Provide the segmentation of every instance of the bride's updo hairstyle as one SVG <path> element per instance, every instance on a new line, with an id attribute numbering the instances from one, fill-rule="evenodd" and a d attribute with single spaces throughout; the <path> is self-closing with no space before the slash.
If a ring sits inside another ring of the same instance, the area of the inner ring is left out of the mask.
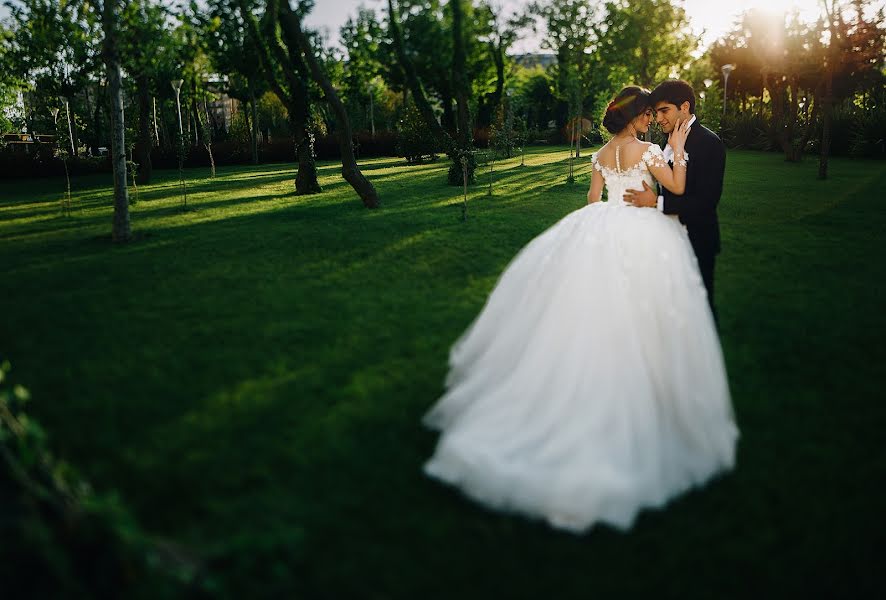
<path id="1" fill-rule="evenodd" d="M 617 134 L 627 127 L 631 121 L 650 107 L 650 91 L 636 86 L 629 86 L 622 89 L 608 105 L 601 124 L 612 134 Z"/>

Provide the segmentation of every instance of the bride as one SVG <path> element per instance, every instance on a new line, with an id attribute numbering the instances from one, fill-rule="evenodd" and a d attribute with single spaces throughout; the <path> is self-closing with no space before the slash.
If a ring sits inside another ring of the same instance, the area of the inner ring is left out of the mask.
<path id="1" fill-rule="evenodd" d="M 571 213 L 526 245 L 502 274 L 478 317 L 452 348 L 445 393 L 424 418 L 425 424 L 442 432 L 434 454 L 424 467 L 426 474 L 453 485 L 486 506 L 546 520 L 551 526 L 579 533 L 600 522 L 628 530 L 640 509 L 663 506 L 669 499 L 733 467 L 737 436 L 721 349 L 693 250 L 681 222 L 654 209 L 635 207 L 622 201 L 623 191 L 657 181 L 676 194 L 684 193 L 688 157 L 683 147 L 689 128 L 683 123 L 668 138 L 676 159 L 671 170 L 658 146 L 640 141 L 636 135 L 647 131 L 652 118 L 648 90 L 628 86 L 611 101 L 602 124 L 615 136 L 595 155 L 587 206 Z M 609 201 L 600 202 L 605 183 Z"/>

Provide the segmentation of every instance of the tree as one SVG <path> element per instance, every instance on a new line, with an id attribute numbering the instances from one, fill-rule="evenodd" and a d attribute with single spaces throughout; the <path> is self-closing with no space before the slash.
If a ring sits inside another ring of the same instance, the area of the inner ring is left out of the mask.
<path id="1" fill-rule="evenodd" d="M 660 81 L 688 69 L 692 53 L 697 49 L 699 41 L 691 32 L 688 15 L 683 7 L 668 0 L 618 0 L 607 4 L 603 25 L 596 30 L 601 51 L 609 64 L 618 66 L 619 87 L 630 83 L 651 89 Z M 662 23 L 660 27 L 650 26 L 651 23 Z"/>
<path id="2" fill-rule="evenodd" d="M 127 182 L 124 114 L 119 46 L 120 0 L 104 0 L 95 4 L 95 10 L 99 12 L 104 35 L 102 45 L 109 90 L 112 133 L 111 161 L 113 170 L 114 190 L 114 209 L 112 239 L 115 243 L 124 243 L 130 240 L 131 236 Z"/>
<path id="3" fill-rule="evenodd" d="M 831 112 L 836 104 L 875 84 L 882 75 L 884 36 L 882 10 L 870 17 L 864 17 L 870 2 L 857 0 L 850 5 L 854 8 L 854 18 L 846 18 L 850 12 L 848 3 L 836 1 L 824 5 L 826 17 L 813 24 L 803 24 L 796 14 L 777 16 L 764 11 L 747 11 L 734 31 L 711 47 L 710 57 L 715 73 L 727 62 L 736 65 L 729 82 L 733 107 L 746 106 L 747 95 L 758 97 L 757 113 L 761 122 L 769 108 L 768 133 L 771 142 L 780 147 L 788 161 L 799 161 L 813 135 L 820 130 L 822 155 L 821 170 L 824 177 L 830 144 Z M 768 106 L 763 102 L 768 94 Z"/>
<path id="4" fill-rule="evenodd" d="M 465 39 L 463 22 L 464 18 L 462 0 L 450 0 L 449 5 L 451 9 L 453 26 L 452 27 L 453 46 L 452 79 L 454 84 L 457 108 L 458 140 L 463 150 L 469 148 L 472 142 L 472 136 L 468 100 L 469 88 L 466 70 L 466 62 Z"/>
<path id="5" fill-rule="evenodd" d="M 10 108 L 15 105 L 17 90 L 21 88 L 23 84 L 11 71 L 3 69 L 0 73 L 0 133 L 10 132 L 18 129 L 21 125 L 11 113 Z M 14 34 L 0 23 L 0 63 L 8 64 L 7 54 L 9 50 L 8 44 Z"/>
<path id="6" fill-rule="evenodd" d="M 381 26 L 377 20 L 374 11 L 360 7 L 355 20 L 350 18 L 340 30 L 340 38 L 347 55 L 342 81 L 344 101 L 349 113 L 349 119 L 358 128 L 367 121 L 365 117 L 368 108 L 369 113 L 368 118 L 370 129 L 375 132 L 375 107 L 380 97 L 377 83 L 385 74 L 383 39 L 384 33 Z M 397 83 L 402 85 L 402 81 L 398 79 Z"/>
<path id="7" fill-rule="evenodd" d="M 503 97 L 506 75 L 507 51 L 517 40 L 522 31 L 531 25 L 531 17 L 526 14 L 514 14 L 508 19 L 503 18 L 505 10 L 503 5 L 495 3 L 491 0 L 484 0 L 476 12 L 476 17 L 481 24 L 481 35 L 480 42 L 485 45 L 489 56 L 495 67 L 495 90 L 479 98 L 478 121 L 482 126 L 491 123 L 492 116 L 496 114 Z"/>
<path id="8" fill-rule="evenodd" d="M 39 131 L 41 127 L 50 128 L 50 109 L 65 104 L 69 107 L 79 93 L 86 91 L 91 78 L 99 69 L 100 57 L 96 41 L 101 39 L 99 19 L 89 12 L 84 2 L 53 2 L 49 0 L 22 0 L 9 5 L 12 31 L 5 41 L 4 70 L 14 74 L 31 90 L 31 103 L 35 109 L 26 112 L 27 127 L 31 131 Z M 71 151 L 75 156 L 78 150 L 76 122 L 69 109 L 64 111 L 70 133 Z"/>
<path id="9" fill-rule="evenodd" d="M 588 0 L 553 0 L 548 3 L 534 2 L 529 6 L 530 13 L 543 20 L 545 33 L 542 42 L 542 47 L 553 51 L 557 58 L 554 79 L 554 91 L 559 101 L 556 118 L 558 127 L 565 127 L 567 122 L 582 116 L 585 98 L 590 85 L 595 80 L 596 64 L 595 55 L 599 38 L 599 30 L 595 24 L 599 16 L 599 10 Z"/>
<path id="10" fill-rule="evenodd" d="M 473 182 L 475 165 L 470 146 L 471 135 L 467 99 L 468 94 L 466 77 L 464 72 L 465 54 L 461 6 L 459 1 L 450 2 L 453 21 L 452 43 L 459 48 L 453 55 L 451 70 L 455 84 L 458 109 L 458 130 L 455 138 L 444 129 L 438 120 L 428 100 L 411 56 L 407 53 L 399 20 L 399 16 L 393 0 L 388 0 L 388 22 L 389 32 L 404 79 L 413 96 L 416 107 L 439 145 L 445 149 L 452 162 L 449 171 L 448 181 L 452 185 L 462 184 L 465 171 L 469 180 Z M 457 18 L 458 25 L 454 24 Z"/>
<path id="11" fill-rule="evenodd" d="M 553 92 L 554 83 L 550 75 L 539 64 L 531 69 L 519 66 L 516 70 L 513 78 L 514 98 L 514 108 L 517 114 L 524 116 L 527 127 L 541 130 L 547 128 L 549 123 L 556 120 L 557 100 Z"/>
<path id="12" fill-rule="evenodd" d="M 770 99 L 771 118 L 769 122 L 769 136 L 783 151 L 787 161 L 799 161 L 814 129 L 820 102 L 811 100 L 820 96 L 821 77 L 820 73 L 823 56 L 820 25 L 808 26 L 800 22 L 796 13 L 789 20 L 786 15 L 775 15 L 766 11 L 750 10 L 743 15 L 738 27 L 731 37 L 731 43 L 739 46 L 730 57 L 727 45 L 718 45 L 711 53 L 718 71 L 731 57 L 743 62 L 734 62 L 736 75 L 741 72 L 740 77 L 730 77 L 729 83 L 735 99 L 749 92 L 757 92 L 761 99 L 760 111 L 762 115 L 762 100 L 765 89 Z M 804 100 L 813 105 L 813 113 L 801 112 L 801 105 L 808 107 Z"/>
<path id="13" fill-rule="evenodd" d="M 133 160 L 138 166 L 137 183 L 146 184 L 150 182 L 152 174 L 151 152 L 153 145 L 153 137 L 151 133 L 152 88 L 156 89 L 162 83 L 159 76 L 162 71 L 164 56 L 174 43 L 171 39 L 167 28 L 168 12 L 162 5 L 146 0 L 133 0 L 125 8 L 122 14 L 121 47 L 121 55 L 127 72 L 135 82 L 138 111 L 138 121 L 137 139 L 133 149 Z"/>
<path id="14" fill-rule="evenodd" d="M 315 54 L 309 38 L 305 33 L 301 25 L 299 16 L 286 4 L 282 4 L 280 13 L 284 30 L 288 36 L 294 37 L 313 76 L 323 91 L 327 100 L 332 106 L 339 121 L 339 135 L 342 163 L 342 174 L 344 178 L 355 190 L 367 208 L 377 208 L 379 204 L 378 195 L 372 184 L 365 178 L 357 165 L 353 150 L 351 129 L 346 110 L 328 77 L 324 72 Z"/>
<path id="15" fill-rule="evenodd" d="M 200 29 L 206 40 L 206 48 L 216 72 L 226 74 L 228 78 L 227 94 L 249 105 L 251 116 L 249 122 L 252 160 L 253 164 L 258 164 L 258 100 L 268 88 L 263 82 L 260 63 L 255 58 L 260 51 L 249 34 L 243 20 L 229 0 L 214 0 L 208 3 L 208 12 L 201 16 Z"/>
<path id="16" fill-rule="evenodd" d="M 838 0 L 821 0 L 826 20 L 829 35 L 824 73 L 824 93 L 821 99 L 823 106 L 823 117 L 818 178 L 827 179 L 831 139 L 833 109 L 837 99 L 848 97 L 859 89 L 873 75 L 882 74 L 886 44 L 886 30 L 884 26 L 884 9 L 880 8 L 870 19 L 865 19 L 865 9 L 872 3 L 868 0 L 855 0 L 851 3 L 854 10 L 854 19 L 845 19 L 842 3 Z"/>
<path id="17" fill-rule="evenodd" d="M 311 123 L 311 100 L 310 73 L 301 56 L 297 41 L 290 38 L 282 39 L 279 24 L 280 12 L 282 8 L 281 0 L 267 0 L 261 22 L 254 15 L 260 8 L 257 2 L 250 0 L 236 0 L 240 16 L 253 43 L 258 50 L 257 56 L 264 76 L 270 88 L 286 107 L 295 144 L 298 166 L 295 182 L 296 193 L 300 195 L 318 193 L 322 191 L 317 179 L 317 172 L 314 160 L 314 135 Z M 300 3 L 296 14 L 302 14 L 306 9 L 306 3 Z"/>

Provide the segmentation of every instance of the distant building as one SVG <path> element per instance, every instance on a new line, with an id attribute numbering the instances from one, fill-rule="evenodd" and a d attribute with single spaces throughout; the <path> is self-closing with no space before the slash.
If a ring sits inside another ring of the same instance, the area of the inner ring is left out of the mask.
<path id="1" fill-rule="evenodd" d="M 556 63 L 556 55 L 552 54 L 519 54 L 511 57 L 517 64 L 526 68 L 533 68 L 537 66 L 541 66 L 545 70 Z"/>

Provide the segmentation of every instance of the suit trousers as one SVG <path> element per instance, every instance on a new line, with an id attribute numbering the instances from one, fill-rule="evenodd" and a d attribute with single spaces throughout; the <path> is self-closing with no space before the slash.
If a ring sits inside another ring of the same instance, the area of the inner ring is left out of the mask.
<path id="1" fill-rule="evenodd" d="M 707 291 L 708 302 L 716 322 L 717 320 L 717 313 L 714 300 L 714 272 L 715 268 L 716 254 L 709 251 L 702 251 L 700 252 L 698 248 L 694 247 L 702 280 Z"/>

